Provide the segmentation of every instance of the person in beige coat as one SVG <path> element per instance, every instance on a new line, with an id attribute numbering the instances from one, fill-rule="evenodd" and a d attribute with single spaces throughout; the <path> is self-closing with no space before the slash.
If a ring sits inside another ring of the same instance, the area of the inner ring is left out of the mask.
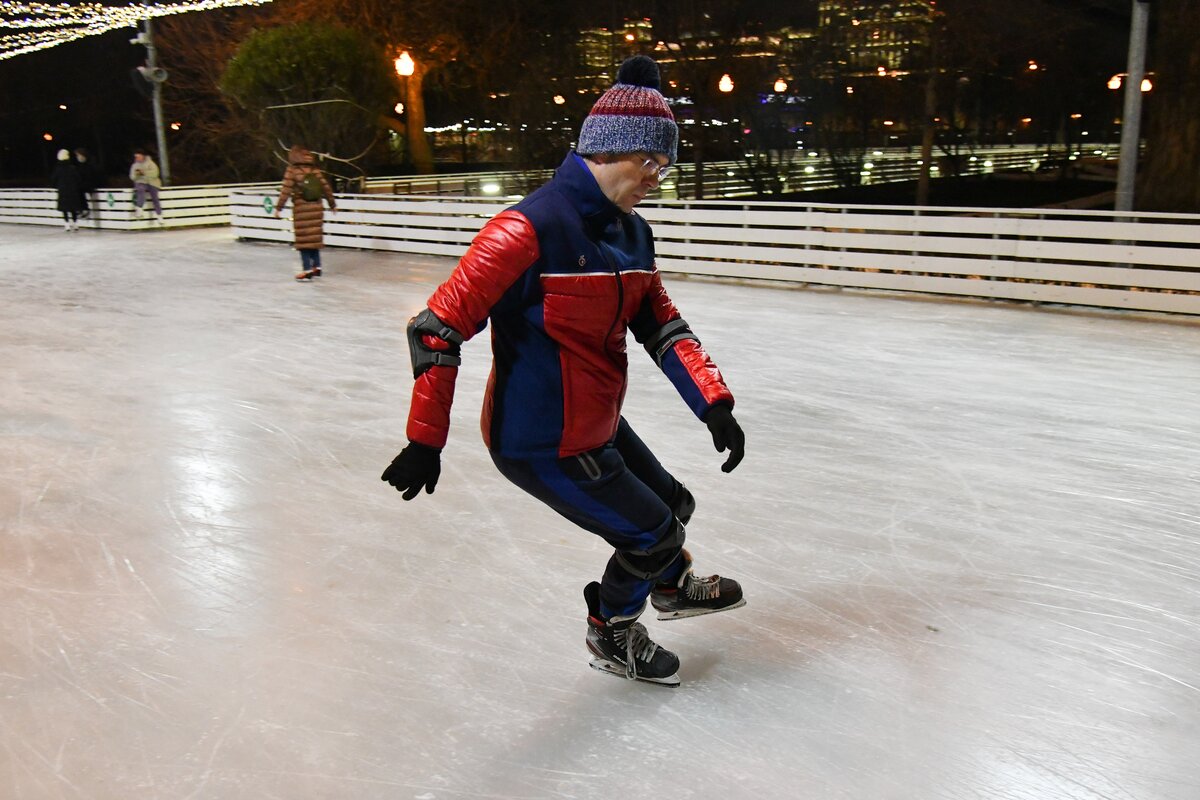
<path id="1" fill-rule="evenodd" d="M 289 165 L 284 174 L 280 194 L 276 203 L 274 217 L 279 218 L 289 199 L 293 202 L 294 247 L 301 254 L 302 270 L 294 276 L 299 281 L 309 281 L 322 275 L 320 252 L 323 247 L 324 204 L 328 203 L 331 213 L 336 212 L 336 203 L 329 182 L 316 164 L 314 154 L 303 146 L 293 145 L 289 152 Z"/>
<path id="2" fill-rule="evenodd" d="M 135 189 L 134 210 L 135 218 L 143 218 L 145 203 L 148 197 L 152 204 L 155 223 L 163 225 L 163 212 L 159 195 L 162 185 L 159 167 L 148 152 L 143 149 L 134 150 L 134 160 L 131 166 L 129 175 Z"/>

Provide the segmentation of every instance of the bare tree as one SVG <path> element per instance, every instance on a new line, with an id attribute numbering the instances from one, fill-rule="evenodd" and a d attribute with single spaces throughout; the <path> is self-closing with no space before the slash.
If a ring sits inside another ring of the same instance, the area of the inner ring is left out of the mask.
<path id="1" fill-rule="evenodd" d="M 220 90 L 219 83 L 227 63 L 243 39 L 255 28 L 269 22 L 273 10 L 268 7 L 253 7 L 197 13 L 164 18 L 155 25 L 158 45 L 171 79 L 165 84 L 164 100 L 167 117 L 180 125 L 178 131 L 172 132 L 172 159 L 176 174 L 185 182 L 207 182 L 246 181 L 275 177 L 275 164 L 270 154 L 274 144 L 259 124 L 255 115 L 241 108 Z"/>

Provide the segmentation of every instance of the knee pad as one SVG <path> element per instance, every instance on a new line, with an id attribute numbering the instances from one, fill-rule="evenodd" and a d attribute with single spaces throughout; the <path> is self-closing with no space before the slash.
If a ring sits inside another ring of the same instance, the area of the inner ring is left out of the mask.
<path id="1" fill-rule="evenodd" d="M 686 529 L 677 517 L 673 516 L 666 532 L 654 545 L 644 550 L 616 550 L 615 557 L 619 565 L 629 573 L 640 580 L 652 581 L 660 577 L 675 560 L 682 549 L 686 536 Z"/>
<path id="2" fill-rule="evenodd" d="M 693 496 L 690 492 L 683 484 L 679 484 L 679 487 L 671 504 L 671 508 L 675 517 L 685 526 L 690 520 L 696 508 L 696 504 Z"/>

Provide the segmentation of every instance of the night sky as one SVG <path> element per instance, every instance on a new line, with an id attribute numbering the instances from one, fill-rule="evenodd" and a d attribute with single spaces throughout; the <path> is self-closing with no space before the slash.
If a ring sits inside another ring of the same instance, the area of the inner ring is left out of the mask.
<path id="1" fill-rule="evenodd" d="M 135 91 L 129 72 L 144 61 L 145 49 L 129 42 L 138 32 L 128 28 L 0 61 L 0 185 L 41 185 L 54 162 L 55 152 L 60 148 L 86 147 L 105 174 L 119 177 L 126 172 L 133 148 L 155 145 L 150 102 Z M 1128 0 L 1054 0 L 1046 4 L 1113 21 L 1114 25 L 1128 24 Z M 159 54 L 169 60 L 169 51 Z M 48 132 L 54 140 L 43 139 Z"/>
<path id="2" fill-rule="evenodd" d="M 150 102 L 136 93 L 129 72 L 144 61 L 145 49 L 128 43 L 138 32 L 131 28 L 83 39 L 49 49 L 0 61 L 0 185 L 28 185 L 28 178 L 47 175 L 59 148 L 87 147 L 108 174 L 123 174 L 127 169 L 133 147 L 153 144 L 154 134 Z M 50 133 L 54 141 L 44 141 L 43 134 Z"/>

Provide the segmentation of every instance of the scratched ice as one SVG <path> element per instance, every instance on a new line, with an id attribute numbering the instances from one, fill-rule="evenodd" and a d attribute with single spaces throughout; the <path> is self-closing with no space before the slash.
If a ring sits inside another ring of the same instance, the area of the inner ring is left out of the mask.
<path id="1" fill-rule="evenodd" d="M 699 499 L 688 537 L 701 572 L 719 571 L 742 580 L 750 603 L 736 613 L 648 626 L 683 662 L 678 690 L 626 683 L 587 668 L 581 587 L 601 570 L 605 549 L 508 485 L 488 462 L 476 423 L 489 363 L 486 334 L 468 345 L 438 492 L 406 504 L 377 477 L 402 443 L 411 380 L 403 326 L 453 264 L 449 260 L 330 250 L 320 284 L 291 281 L 298 259 L 287 247 L 234 243 L 227 230 L 77 235 L 0 225 L 0 797 L 15 799 L 593 798 L 630 797 L 1195 800 L 1200 794 L 1200 332 L 1195 320 L 668 279 L 668 288 L 736 392 L 750 453 L 735 474 L 723 476 L 709 438 L 635 344 L 627 417 Z"/>

